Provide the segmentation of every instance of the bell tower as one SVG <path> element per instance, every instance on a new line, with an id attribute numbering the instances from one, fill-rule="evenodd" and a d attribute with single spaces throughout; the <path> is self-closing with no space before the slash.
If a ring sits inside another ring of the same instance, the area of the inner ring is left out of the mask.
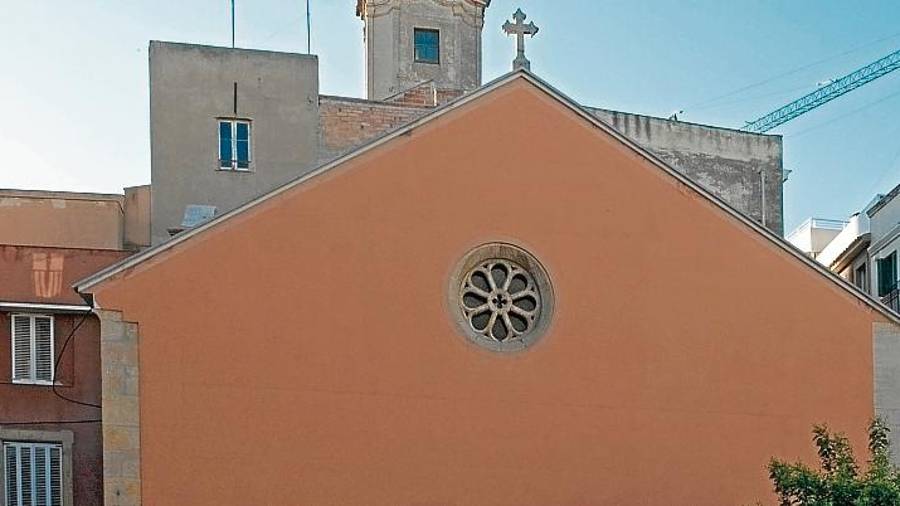
<path id="1" fill-rule="evenodd" d="M 436 89 L 459 92 L 473 90 L 481 85 L 482 73 L 482 33 L 485 9 L 489 7 L 491 0 L 357 0 L 356 14 L 363 20 L 366 57 L 367 95 L 370 100 L 383 100 L 427 81 L 433 81 Z"/>

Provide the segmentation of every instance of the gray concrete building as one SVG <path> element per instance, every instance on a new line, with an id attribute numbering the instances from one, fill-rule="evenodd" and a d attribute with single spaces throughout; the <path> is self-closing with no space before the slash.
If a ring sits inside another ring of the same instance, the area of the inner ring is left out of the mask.
<path id="1" fill-rule="evenodd" d="M 348 151 L 406 123 L 481 85 L 481 36 L 488 0 L 358 0 L 355 11 L 365 25 L 368 99 L 320 95 L 317 57 L 308 55 L 163 42 L 150 43 L 151 161 L 152 201 L 151 224 L 154 245 L 198 221 L 189 216 L 200 207 L 200 218 L 229 210 Z M 586 109 L 703 186 L 728 204 L 782 235 L 782 137 L 765 135 L 596 108 Z"/>
<path id="2" fill-rule="evenodd" d="M 316 162 L 318 149 L 318 62 L 315 56 L 243 49 L 239 50 L 168 42 L 151 42 L 149 52 L 150 86 L 151 182 L 151 224 L 153 244 L 162 242 L 180 228 L 187 205 L 215 206 L 218 212 L 226 211 L 289 180 Z M 247 142 L 242 146 L 238 145 L 238 125 L 246 125 Z M 247 160 L 236 158 L 243 149 Z M 229 135 L 222 135 L 222 128 L 229 129 Z"/>

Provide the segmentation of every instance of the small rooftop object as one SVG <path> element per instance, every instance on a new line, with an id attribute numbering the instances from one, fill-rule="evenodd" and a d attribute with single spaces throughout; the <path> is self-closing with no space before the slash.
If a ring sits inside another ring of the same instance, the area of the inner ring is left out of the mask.
<path id="1" fill-rule="evenodd" d="M 521 9 L 517 9 L 513 16 L 514 24 L 507 20 L 503 26 L 503 31 L 509 35 L 516 35 L 517 39 L 517 56 L 513 63 L 513 70 L 525 69 L 531 71 L 530 62 L 525 55 L 525 34 L 534 37 L 540 29 L 532 22 L 525 24 L 524 20 L 528 17 Z"/>
<path id="2" fill-rule="evenodd" d="M 181 226 L 186 229 L 195 227 L 213 218 L 216 214 L 217 210 L 217 206 L 191 204 L 186 206 L 183 219 Z"/>

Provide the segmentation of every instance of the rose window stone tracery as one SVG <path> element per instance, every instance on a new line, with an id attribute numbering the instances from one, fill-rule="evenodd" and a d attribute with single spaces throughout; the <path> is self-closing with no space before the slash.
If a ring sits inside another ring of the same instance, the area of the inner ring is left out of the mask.
<path id="1" fill-rule="evenodd" d="M 469 272 L 463 285 L 460 300 L 464 314 L 472 329 L 489 339 L 499 342 L 518 338 L 533 329 L 540 312 L 540 295 L 530 274 L 522 267 L 511 261 L 500 259 L 492 259 L 479 265 Z"/>
<path id="2" fill-rule="evenodd" d="M 549 277 L 543 267 L 531 254 L 516 246 L 505 243 L 489 243 L 476 248 L 463 257 L 451 278 L 450 288 L 451 308 L 458 326 L 470 341 L 493 351 L 520 351 L 534 344 L 548 327 L 553 311 L 554 300 Z"/>

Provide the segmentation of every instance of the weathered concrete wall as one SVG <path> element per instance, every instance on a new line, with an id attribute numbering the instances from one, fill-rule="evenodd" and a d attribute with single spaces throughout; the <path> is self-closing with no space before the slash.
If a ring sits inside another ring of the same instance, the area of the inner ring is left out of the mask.
<path id="1" fill-rule="evenodd" d="M 428 80 L 433 80 L 438 88 L 472 90 L 481 85 L 482 51 L 482 31 L 484 19 L 484 2 L 477 0 L 367 0 L 357 5 L 365 24 L 364 31 L 366 45 L 367 81 L 368 99 L 382 100 Z M 440 64 L 416 63 L 414 55 L 414 28 L 437 29 L 440 33 Z"/>
<path id="2" fill-rule="evenodd" d="M 779 235 L 783 235 L 783 150 L 781 136 L 755 134 L 734 130 L 589 107 L 596 116 L 709 190 L 735 208 L 759 222 L 763 222 L 763 210 L 765 210 L 765 225 Z M 760 171 L 765 174 L 765 201 L 764 205 Z"/>
<path id="3" fill-rule="evenodd" d="M 123 234 L 123 199 L 121 195 L 108 194 L 13 190 L 0 190 L 0 244 L 99 249 L 121 249 Z"/>
<path id="4" fill-rule="evenodd" d="M 156 245 L 169 237 L 167 229 L 181 224 L 186 204 L 214 205 L 224 212 L 293 178 L 317 161 L 318 133 L 318 61 L 316 56 L 161 42 L 150 42 L 150 96 L 152 208 L 151 215 L 152 242 Z M 252 120 L 251 166 L 249 171 L 219 170 L 217 119 L 225 117 Z"/>

